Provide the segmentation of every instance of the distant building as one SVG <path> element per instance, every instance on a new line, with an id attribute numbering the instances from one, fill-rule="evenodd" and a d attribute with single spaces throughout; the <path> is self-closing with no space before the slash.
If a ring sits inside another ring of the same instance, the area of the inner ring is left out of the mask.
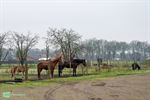
<path id="1" fill-rule="evenodd" d="M 119 58 L 114 58 L 114 60 L 119 61 L 121 59 Z"/>
<path id="2" fill-rule="evenodd" d="M 42 61 L 47 60 L 47 58 L 39 58 L 38 61 Z M 48 60 L 50 59 L 49 57 Z"/>

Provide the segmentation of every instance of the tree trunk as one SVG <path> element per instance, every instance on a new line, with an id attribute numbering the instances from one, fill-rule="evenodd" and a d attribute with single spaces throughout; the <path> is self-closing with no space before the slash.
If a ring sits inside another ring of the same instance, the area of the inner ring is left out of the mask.
<path id="1" fill-rule="evenodd" d="M 25 80 L 28 80 L 28 65 L 29 64 L 25 63 Z"/>

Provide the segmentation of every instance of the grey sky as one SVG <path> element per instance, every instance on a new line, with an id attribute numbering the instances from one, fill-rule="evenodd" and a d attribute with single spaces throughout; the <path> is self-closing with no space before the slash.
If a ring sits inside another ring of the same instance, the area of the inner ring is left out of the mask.
<path id="1" fill-rule="evenodd" d="M 80 34 L 81 34 L 83 39 L 94 38 L 112 40 L 125 41 L 129 42 L 132 40 L 150 41 L 150 1 L 148 0 L 0 0 L 0 32 L 5 32 L 10 30 L 20 32 L 25 32 L 23 33 L 30 31 L 34 33 L 38 33 L 41 37 L 43 37 L 49 27 L 62 28 L 66 28 L 70 29 L 71 28 Z M 42 46 L 42 43 L 38 44 Z"/>

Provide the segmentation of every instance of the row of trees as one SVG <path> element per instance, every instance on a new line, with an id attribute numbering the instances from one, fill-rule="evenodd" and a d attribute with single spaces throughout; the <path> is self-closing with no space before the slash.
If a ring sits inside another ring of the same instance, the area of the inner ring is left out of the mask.
<path id="1" fill-rule="evenodd" d="M 85 58 L 88 60 L 95 60 L 98 58 L 102 58 L 102 59 L 107 61 L 118 60 L 125 60 L 142 61 L 150 57 L 150 44 L 147 42 L 135 41 L 129 42 L 131 43 L 114 41 L 109 41 L 101 39 L 100 40 L 96 39 L 92 39 L 81 41 L 81 37 L 79 34 L 72 30 L 63 29 L 59 29 L 49 28 L 47 32 L 47 36 L 44 38 L 45 44 L 45 55 L 47 59 L 50 57 L 51 52 L 58 51 L 63 53 L 65 62 L 66 61 L 71 61 L 74 57 L 81 58 Z M 37 54 L 35 49 L 30 52 L 29 51 L 32 47 L 38 43 L 38 39 L 39 37 L 30 33 L 26 34 L 26 35 L 15 32 L 6 32 L 8 33 L 0 34 L 0 58 L 1 62 L 4 60 L 12 49 L 13 46 L 15 49 L 16 54 L 16 58 L 19 60 L 21 65 L 22 65 L 26 62 L 28 55 L 32 56 L 34 53 L 34 57 Z M 52 51 L 51 50 L 52 44 L 56 49 Z M 3 48 L 7 47 L 7 49 Z"/>
<path id="2" fill-rule="evenodd" d="M 78 56 L 80 57 L 84 57 L 90 60 L 91 59 L 95 60 L 93 59 L 101 58 L 108 61 L 108 60 L 112 61 L 110 60 L 129 60 L 138 61 L 142 61 L 148 58 L 149 56 L 150 58 L 150 44 L 147 42 L 135 41 L 131 41 L 130 43 L 114 41 L 100 40 L 95 39 L 91 39 L 89 40 L 84 41 L 82 42 L 83 48 L 83 52 Z"/>

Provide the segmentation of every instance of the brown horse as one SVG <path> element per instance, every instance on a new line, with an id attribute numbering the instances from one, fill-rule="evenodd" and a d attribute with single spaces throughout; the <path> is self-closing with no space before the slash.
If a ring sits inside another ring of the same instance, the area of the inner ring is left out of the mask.
<path id="1" fill-rule="evenodd" d="M 99 67 L 102 69 L 108 69 L 106 70 L 111 71 L 111 68 L 114 66 L 110 65 L 109 65 L 105 63 L 104 63 Z"/>
<path id="2" fill-rule="evenodd" d="M 57 63 L 61 61 L 62 55 L 52 60 L 51 59 L 46 61 L 41 61 L 43 62 L 38 63 L 37 68 L 38 74 L 38 78 L 41 79 L 40 74 L 43 69 L 48 70 L 48 65 L 50 68 L 51 78 L 53 78 L 54 74 L 53 76 L 55 67 L 57 64 Z"/>
<path id="3" fill-rule="evenodd" d="M 26 70 L 26 67 L 24 66 L 13 66 L 11 69 L 11 77 L 15 77 L 16 71 L 18 74 L 22 72 L 22 77 L 23 77 Z"/>

